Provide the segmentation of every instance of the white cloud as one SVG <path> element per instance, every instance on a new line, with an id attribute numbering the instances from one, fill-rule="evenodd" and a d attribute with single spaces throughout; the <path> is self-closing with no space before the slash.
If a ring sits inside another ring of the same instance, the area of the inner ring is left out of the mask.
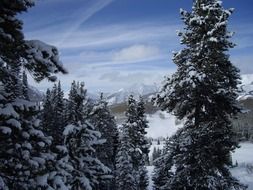
<path id="1" fill-rule="evenodd" d="M 117 62 L 138 62 L 144 60 L 148 60 L 157 58 L 161 56 L 161 52 L 159 48 L 154 46 L 142 45 L 132 45 L 134 46 L 129 46 L 131 47 L 124 48 L 114 54 L 112 58 L 112 61 Z"/>
<path id="2" fill-rule="evenodd" d="M 84 51 L 82 52 L 78 55 L 65 57 L 65 60 L 69 61 L 77 59 L 86 64 L 86 66 L 98 67 L 101 66 L 107 66 L 119 64 L 129 64 L 133 63 L 144 62 L 154 60 L 159 60 L 165 57 L 164 53 L 157 47 L 156 46 L 139 44 L 140 45 L 133 45 L 129 46 L 119 49 L 119 48 L 106 51 Z"/>

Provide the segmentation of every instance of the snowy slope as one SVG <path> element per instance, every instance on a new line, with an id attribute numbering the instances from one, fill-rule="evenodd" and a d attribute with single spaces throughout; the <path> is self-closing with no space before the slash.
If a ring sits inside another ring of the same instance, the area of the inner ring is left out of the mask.
<path id="1" fill-rule="evenodd" d="M 152 177 L 152 173 L 154 169 L 154 166 L 147 166 L 147 168 L 149 179 L 149 183 L 148 190 L 152 190 L 153 184 Z"/>
<path id="2" fill-rule="evenodd" d="M 251 143 L 242 143 L 240 144 L 241 148 L 237 149 L 236 150 L 233 154 L 232 157 L 234 165 L 235 164 L 237 160 L 238 165 L 239 166 L 232 169 L 231 170 L 233 176 L 240 180 L 240 182 L 244 183 L 244 184 L 248 185 L 248 190 L 253 190 L 253 144 Z M 251 167 L 251 171 L 250 169 Z"/>
<path id="3" fill-rule="evenodd" d="M 173 135 L 177 130 L 178 128 L 182 126 L 182 125 L 183 124 L 176 120 L 175 116 L 172 115 L 168 113 L 162 111 L 158 111 L 154 114 L 151 114 L 147 115 L 147 119 L 149 122 L 149 127 L 147 130 L 147 136 L 155 138 L 160 137 L 165 137 Z"/>

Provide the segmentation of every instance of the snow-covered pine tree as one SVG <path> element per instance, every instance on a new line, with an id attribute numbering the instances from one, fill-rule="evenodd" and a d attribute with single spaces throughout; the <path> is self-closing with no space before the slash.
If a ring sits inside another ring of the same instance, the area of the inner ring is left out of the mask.
<path id="1" fill-rule="evenodd" d="M 145 159 L 143 159 L 143 160 L 139 167 L 138 173 L 139 177 L 138 182 L 138 190 L 147 190 L 148 184 L 149 186 L 149 180 L 148 171 L 145 165 Z"/>
<path id="2" fill-rule="evenodd" d="M 57 85 L 55 83 L 51 90 L 47 89 L 46 96 L 43 103 L 43 108 L 41 112 L 41 127 L 45 132 L 46 134 L 51 136 L 53 141 L 51 147 L 52 154 L 54 155 L 54 159 L 52 162 L 54 169 L 54 175 L 50 179 L 50 184 L 52 184 L 52 188 L 61 190 L 65 188 L 70 189 L 72 185 L 68 184 L 68 179 L 71 178 L 72 165 L 69 162 L 69 158 L 68 151 L 64 142 L 64 138 L 63 133 L 65 126 L 65 107 L 63 98 L 64 94 L 61 88 L 60 80 Z"/>
<path id="3" fill-rule="evenodd" d="M 29 7 L 34 5 L 32 0 L 26 0 L 12 1 L 2 0 L 0 3 L 0 68 L 0 182 L 0 188 L 5 190 L 9 189 L 14 190 L 19 189 L 23 190 L 30 189 L 49 188 L 48 179 L 52 167 L 51 162 L 53 158 L 50 152 L 49 147 L 51 140 L 43 134 L 39 127 L 39 122 L 36 116 L 36 106 L 28 100 L 23 92 L 22 79 L 21 71 L 23 67 L 30 71 L 37 80 L 47 78 L 51 80 L 55 80 L 54 73 L 61 72 L 66 73 L 59 60 L 57 49 L 42 42 L 38 41 L 25 41 L 22 30 L 22 21 L 17 18 L 17 14 L 27 11 Z"/>
<path id="4" fill-rule="evenodd" d="M 78 109 L 81 109 L 79 108 L 77 107 L 80 106 L 82 107 L 80 108 L 83 109 L 84 105 L 81 98 L 81 102 L 82 104 L 80 104 L 79 98 L 77 98 L 78 93 L 77 90 L 77 85 L 75 81 L 73 81 L 71 85 L 71 88 L 69 93 L 69 97 L 67 101 L 66 119 L 65 124 L 74 123 L 80 120 L 81 122 L 83 119 L 82 113 L 78 112 L 77 108 Z M 85 91 L 84 93 L 86 93 Z"/>
<path id="5" fill-rule="evenodd" d="M 153 190 L 166 190 L 168 189 L 167 184 L 170 183 L 170 180 L 173 175 L 172 166 L 174 165 L 173 154 L 177 151 L 174 149 L 178 148 L 178 144 L 180 143 L 179 136 L 181 130 L 179 130 L 171 137 L 166 139 L 165 144 L 162 151 L 157 151 L 156 159 L 153 160 L 154 170 L 152 175 L 153 185 Z"/>
<path id="6" fill-rule="evenodd" d="M 153 162 L 162 155 L 162 150 L 158 147 L 156 148 L 155 146 L 152 153 L 152 159 L 151 157 L 152 161 Z"/>
<path id="7" fill-rule="evenodd" d="M 52 121 L 54 116 L 53 115 L 53 107 L 51 99 L 51 93 L 50 89 L 47 89 L 45 97 L 43 101 L 42 107 L 43 107 L 42 111 L 41 112 L 41 127 L 43 130 L 44 131 L 48 134 L 50 134 L 49 129 L 53 128 Z"/>
<path id="8" fill-rule="evenodd" d="M 23 71 L 22 76 L 22 92 L 25 100 L 29 100 L 28 89 L 28 84 L 27 75 L 25 71 Z"/>
<path id="9" fill-rule="evenodd" d="M 130 151 L 131 160 L 133 165 L 135 180 L 136 180 L 137 188 L 142 189 L 146 189 L 148 185 L 147 179 L 148 178 L 143 175 L 147 174 L 145 166 L 145 162 L 147 162 L 149 149 L 149 145 L 148 141 L 146 137 L 146 133 L 145 129 L 148 127 L 147 124 L 148 123 L 145 116 L 145 112 L 144 103 L 142 99 L 143 98 L 140 98 L 140 102 L 136 102 L 136 101 L 132 95 L 130 95 L 128 99 L 128 106 L 126 112 L 126 117 L 127 117 L 126 121 L 123 125 L 123 128 L 127 128 L 129 133 L 129 139 L 131 148 Z M 147 186 L 143 187 L 144 184 L 147 184 Z M 146 181 L 141 181 L 141 180 L 145 180 Z M 139 186 L 141 185 L 142 187 Z"/>
<path id="10" fill-rule="evenodd" d="M 56 145 L 62 145 L 63 143 L 63 138 L 62 134 L 65 126 L 65 114 L 64 116 L 65 111 L 64 98 L 64 94 L 61 88 L 61 84 L 59 80 L 58 84 L 54 84 L 54 85 L 51 91 L 48 89 L 46 93 L 46 96 L 43 103 L 43 109 L 41 115 L 42 123 L 41 121 L 41 126 L 42 128 L 48 135 L 53 137 L 53 144 Z"/>
<path id="11" fill-rule="evenodd" d="M 150 145 L 146 136 L 147 132 L 146 130 L 148 127 L 148 122 L 145 113 L 145 105 L 144 101 L 142 97 L 140 97 L 138 102 L 137 103 L 137 109 L 138 123 L 139 137 L 139 141 L 138 143 L 140 147 L 140 149 L 142 153 L 143 158 L 145 162 L 145 163 L 149 163 L 149 151 Z"/>
<path id="12" fill-rule="evenodd" d="M 84 89 L 84 83 L 77 83 L 73 82 L 71 86 L 71 90 L 69 95 L 69 99 L 68 106 L 69 111 L 67 125 L 63 133 L 65 139 L 65 143 L 68 153 L 67 157 L 68 161 L 72 167 L 71 171 L 71 176 L 69 179 L 68 183 L 71 187 L 71 189 L 76 190 L 82 189 L 89 190 L 96 189 L 100 182 L 110 177 L 109 173 L 110 171 L 96 156 L 95 148 L 104 142 L 100 138 L 101 134 L 95 130 L 93 125 L 90 124 L 84 116 L 90 115 L 83 112 L 87 109 L 85 109 L 85 105 L 87 101 L 86 93 L 86 89 Z"/>
<path id="13" fill-rule="evenodd" d="M 136 182 L 136 181 L 133 168 L 132 159 L 130 154 L 130 150 L 132 147 L 130 143 L 128 127 L 123 127 L 122 130 L 123 130 L 121 135 L 120 138 L 120 143 L 119 150 L 116 157 L 116 189 L 119 190 L 136 190 L 138 189 L 138 185 Z"/>
<path id="14" fill-rule="evenodd" d="M 113 117 L 106 101 L 103 96 L 103 94 L 101 94 L 100 100 L 97 102 L 93 108 L 92 112 L 90 113 L 91 117 L 91 123 L 94 125 L 95 129 L 101 133 L 101 138 L 105 140 L 105 143 L 102 144 L 96 147 L 96 154 L 100 161 L 104 163 L 107 167 L 109 167 L 112 172 L 113 176 L 113 178 L 105 184 L 101 183 L 99 186 L 99 190 L 108 189 L 106 190 L 111 190 L 115 189 L 115 179 L 116 161 L 116 157 L 117 151 L 119 144 L 119 134 L 114 116 Z"/>
<path id="15" fill-rule="evenodd" d="M 54 120 L 52 123 L 54 124 L 54 128 L 52 130 L 53 133 L 52 134 L 54 143 L 57 144 L 63 144 L 63 139 L 62 134 L 64 130 L 64 115 L 65 111 L 64 98 L 64 94 L 61 88 L 61 85 L 60 80 L 57 85 L 56 84 L 52 91 L 52 100 Z"/>
<path id="16" fill-rule="evenodd" d="M 167 189 L 166 185 L 170 179 L 172 175 L 172 172 L 170 171 L 172 166 L 172 159 L 170 154 L 168 153 L 161 156 L 154 161 L 154 169 L 152 177 L 153 185 L 153 190 L 165 190 Z"/>
<path id="17" fill-rule="evenodd" d="M 131 147 L 130 152 L 131 157 L 134 170 L 138 171 L 139 166 L 141 161 L 142 161 L 142 153 L 140 149 L 139 142 L 140 142 L 139 135 L 140 135 L 139 128 L 139 120 L 137 110 L 137 103 L 133 96 L 131 94 L 128 99 L 127 105 L 127 109 L 125 114 L 127 119 L 125 120 L 127 121 L 123 124 L 123 128 L 127 128 L 129 133 L 129 139 Z"/>
<path id="18" fill-rule="evenodd" d="M 221 189 L 225 190 L 232 189 L 246 189 L 243 185 L 231 175 L 228 167 L 230 163 L 228 157 L 229 153 L 237 147 L 237 142 L 235 142 L 231 124 L 230 117 L 238 113 L 239 109 L 236 104 L 237 92 L 237 86 L 239 82 L 239 71 L 232 64 L 229 60 L 228 50 L 234 47 L 233 43 L 229 41 L 232 33 L 228 33 L 227 26 L 228 20 L 234 9 L 225 10 L 222 6 L 222 1 L 218 0 L 195 0 L 192 12 L 181 10 L 182 18 L 186 26 L 185 32 L 178 32 L 182 38 L 181 43 L 186 45 L 186 48 L 174 54 L 173 60 L 178 68 L 176 73 L 166 80 L 161 90 L 156 99 L 156 104 L 163 109 L 173 113 L 179 119 L 185 119 L 183 130 L 179 137 L 181 141 L 173 157 L 174 161 L 175 171 L 168 183 L 166 189 L 190 189 L 213 190 Z"/>

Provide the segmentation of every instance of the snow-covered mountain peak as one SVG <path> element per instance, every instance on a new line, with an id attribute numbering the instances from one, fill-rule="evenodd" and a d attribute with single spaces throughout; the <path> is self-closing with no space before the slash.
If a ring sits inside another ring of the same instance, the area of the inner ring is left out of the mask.
<path id="1" fill-rule="evenodd" d="M 158 88 L 157 87 L 156 85 L 148 85 L 141 83 L 136 83 L 126 88 L 122 88 L 116 92 L 114 93 L 109 94 L 107 97 L 108 102 L 112 105 L 112 104 L 116 104 L 120 103 L 125 102 L 130 95 L 133 95 L 137 100 L 139 97 L 140 96 L 144 96 L 150 94 L 156 93 Z"/>
<path id="2" fill-rule="evenodd" d="M 241 83 L 240 87 L 242 91 L 238 98 L 238 100 L 243 100 L 251 98 L 253 98 L 253 74 L 246 74 L 241 76 L 241 80 L 242 84 Z"/>

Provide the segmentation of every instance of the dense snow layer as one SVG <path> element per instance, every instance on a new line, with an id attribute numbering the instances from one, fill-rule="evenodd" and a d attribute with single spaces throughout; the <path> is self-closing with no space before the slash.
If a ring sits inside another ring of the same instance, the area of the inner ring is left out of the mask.
<path id="1" fill-rule="evenodd" d="M 178 122 L 174 116 L 168 113 L 160 111 L 158 111 L 154 114 L 150 115 L 147 116 L 147 120 L 149 121 L 149 127 L 147 130 L 148 136 L 153 138 L 162 137 L 172 136 L 182 124 Z"/>

